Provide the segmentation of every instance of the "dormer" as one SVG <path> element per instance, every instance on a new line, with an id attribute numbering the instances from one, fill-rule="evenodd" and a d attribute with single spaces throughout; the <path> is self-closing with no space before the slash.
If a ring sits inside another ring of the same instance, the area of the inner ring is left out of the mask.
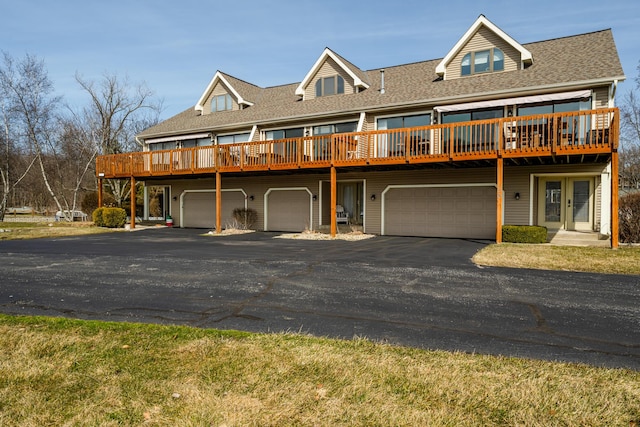
<path id="1" fill-rule="evenodd" d="M 366 74 L 361 70 L 328 48 L 326 48 L 297 88 L 295 94 L 303 97 L 303 101 L 320 97 L 356 93 L 368 88 L 369 86 L 366 80 Z"/>
<path id="2" fill-rule="evenodd" d="M 196 111 L 200 111 L 202 115 L 213 113 L 243 109 L 254 104 L 245 98 L 250 91 L 244 85 L 251 87 L 258 88 L 254 86 L 225 74 L 217 71 L 213 78 L 207 87 L 194 108 Z"/>
<path id="3" fill-rule="evenodd" d="M 436 68 L 436 73 L 446 80 L 497 72 L 512 71 L 522 69 L 532 64 L 533 59 L 530 52 L 481 14 L 476 21 L 449 52 Z"/>

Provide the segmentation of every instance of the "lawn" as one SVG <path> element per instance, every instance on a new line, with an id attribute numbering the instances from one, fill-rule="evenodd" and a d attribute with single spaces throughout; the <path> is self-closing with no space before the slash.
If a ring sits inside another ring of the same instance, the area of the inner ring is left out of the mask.
<path id="1" fill-rule="evenodd" d="M 0 426 L 84 425 L 219 426 L 281 426 L 286 425 L 351 426 L 411 426 L 422 425 L 455 426 L 501 425 L 544 426 L 548 425 L 633 426 L 640 420 L 640 373 L 622 369 L 606 369 L 581 365 L 402 348 L 359 339 L 344 341 L 289 334 L 252 334 L 180 327 L 43 318 L 0 316 Z"/>
<path id="2" fill-rule="evenodd" d="M 574 271 L 602 273 L 636 275 L 640 274 L 640 247 L 626 247 L 615 250 L 606 248 L 542 245 L 504 243 L 499 245 L 491 245 L 484 248 L 472 258 L 475 263 L 481 265 L 520 268 Z"/>
<path id="3" fill-rule="evenodd" d="M 95 226 L 91 223 L 87 222 L 62 222 L 0 222 L 0 240 L 12 240 L 70 236 L 102 233 L 114 231 L 114 230 Z"/>

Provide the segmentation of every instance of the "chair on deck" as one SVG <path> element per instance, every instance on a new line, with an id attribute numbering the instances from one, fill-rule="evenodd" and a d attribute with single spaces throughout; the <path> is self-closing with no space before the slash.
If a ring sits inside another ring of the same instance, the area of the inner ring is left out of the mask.
<path id="1" fill-rule="evenodd" d="M 347 224 L 349 224 L 349 216 L 342 205 L 336 205 L 336 223 L 338 224 L 342 223 Z"/>

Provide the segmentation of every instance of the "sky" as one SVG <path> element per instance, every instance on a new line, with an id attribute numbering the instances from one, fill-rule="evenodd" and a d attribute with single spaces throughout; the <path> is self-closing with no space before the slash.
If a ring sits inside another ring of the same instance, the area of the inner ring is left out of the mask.
<path id="1" fill-rule="evenodd" d="M 89 103 L 87 94 L 81 90 L 75 79 L 76 73 L 87 80 L 97 81 L 107 74 L 127 78 L 134 83 L 145 83 L 164 104 L 163 118 L 168 118 L 195 105 L 217 70 L 262 87 L 282 85 L 301 81 L 327 46 L 363 70 L 443 58 L 481 14 L 521 44 L 612 28 L 613 33 L 627 80 L 619 86 L 619 94 L 635 87 L 640 57 L 640 2 L 633 0 L 543 0 L 533 1 L 505 0 L 447 1 L 405 0 L 388 1 L 332 0 L 238 0 L 224 1 L 202 0 L 113 0 L 107 1 L 85 0 L 0 0 L 0 50 L 19 60 L 28 54 L 43 60 L 56 91 L 70 106 L 79 108 Z"/>

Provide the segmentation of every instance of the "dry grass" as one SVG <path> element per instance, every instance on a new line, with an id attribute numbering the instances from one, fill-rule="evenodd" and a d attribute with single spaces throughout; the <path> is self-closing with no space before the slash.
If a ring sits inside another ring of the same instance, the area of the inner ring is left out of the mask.
<path id="1" fill-rule="evenodd" d="M 498 245 L 491 245 L 484 248 L 473 257 L 475 264 L 491 266 L 555 270 L 578 271 L 617 274 L 628 274 L 635 275 L 640 274 L 640 248 L 632 248 L 628 247 L 615 250 L 606 248 L 520 244 L 511 244 L 506 243 Z"/>
<path id="2" fill-rule="evenodd" d="M 115 231 L 114 230 L 95 226 L 90 222 L 43 222 L 39 223 L 27 222 L 0 222 L 0 240 L 13 240 L 52 237 L 72 236 L 102 233 Z"/>
<path id="3" fill-rule="evenodd" d="M 341 341 L 294 335 L 261 335 L 170 327 L 0 316 L 0 426 L 84 425 L 219 426 L 345 425 L 354 426 L 448 425 L 453 426 L 500 425 L 544 426 L 553 425 L 628 426 L 640 420 L 640 373 L 567 364 L 400 348 L 361 340 Z"/>

